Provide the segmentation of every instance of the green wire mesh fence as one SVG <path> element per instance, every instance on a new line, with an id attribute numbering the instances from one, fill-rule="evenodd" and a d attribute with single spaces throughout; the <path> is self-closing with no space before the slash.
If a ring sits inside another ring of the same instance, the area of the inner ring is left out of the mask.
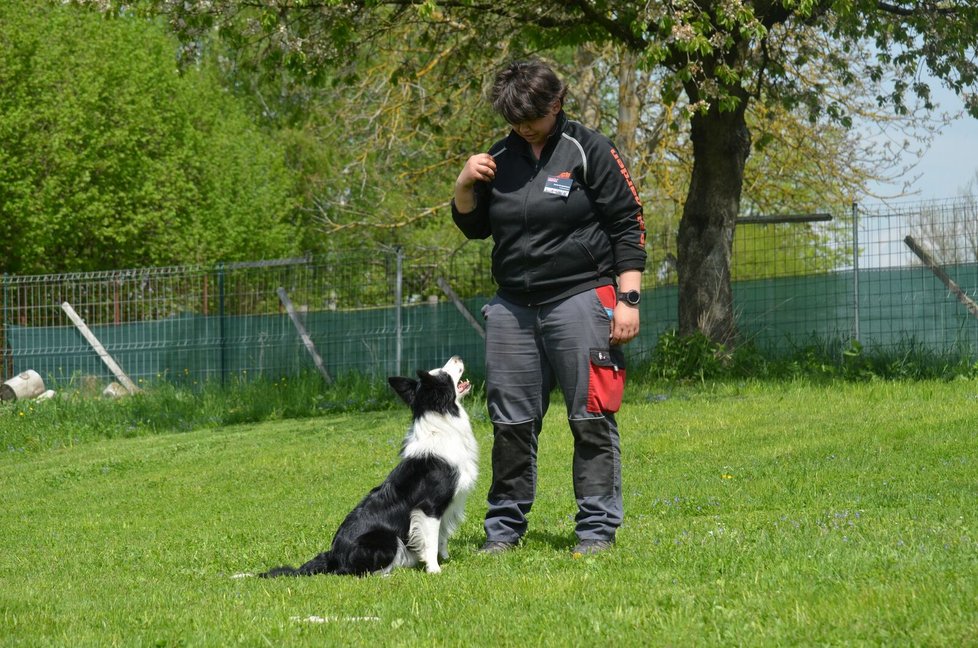
<path id="1" fill-rule="evenodd" d="M 313 349 L 331 377 L 352 373 L 371 376 L 402 374 L 439 364 L 450 355 L 462 354 L 475 377 L 480 375 L 484 357 L 480 309 L 494 289 L 489 271 L 491 242 L 469 242 L 454 250 L 384 248 L 348 250 L 322 256 L 243 263 L 36 276 L 3 276 L 0 282 L 0 369 L 4 379 L 31 368 L 53 385 L 85 376 L 112 377 L 104 361 L 68 317 L 63 304 L 70 304 L 111 357 L 136 382 L 161 380 L 197 383 L 233 379 L 277 378 L 315 369 Z M 788 353 L 814 345 L 841 349 L 857 341 L 866 349 L 883 351 L 910 348 L 974 357 L 978 352 L 978 274 L 978 208 L 974 201 L 962 200 L 891 207 L 853 208 L 842 213 L 745 217 L 738 222 L 732 242 L 731 275 L 740 340 L 770 354 Z M 648 238 L 664 249 L 649 250 L 652 261 L 645 274 L 641 336 L 626 348 L 632 358 L 649 357 L 660 334 L 677 326 L 675 235 L 665 230 Z M 279 288 L 294 310 L 290 315 Z"/>

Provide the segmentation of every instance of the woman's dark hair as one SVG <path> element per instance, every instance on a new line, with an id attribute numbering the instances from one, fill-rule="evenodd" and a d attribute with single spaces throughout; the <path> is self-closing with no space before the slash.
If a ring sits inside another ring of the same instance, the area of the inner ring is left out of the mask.
<path id="1" fill-rule="evenodd" d="M 496 75 L 490 98 L 494 110 L 510 124 L 517 124 L 538 119 L 548 114 L 555 100 L 563 103 L 568 88 L 549 66 L 538 60 L 512 62 Z"/>

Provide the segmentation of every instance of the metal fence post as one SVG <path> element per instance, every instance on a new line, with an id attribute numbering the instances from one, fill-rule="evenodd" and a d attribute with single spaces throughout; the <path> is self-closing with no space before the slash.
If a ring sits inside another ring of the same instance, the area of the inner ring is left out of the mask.
<path id="1" fill-rule="evenodd" d="M 396 249 L 396 272 L 394 296 L 395 304 L 394 312 L 395 314 L 395 360 L 394 375 L 398 376 L 402 375 L 401 370 L 402 344 L 402 313 L 403 291 L 403 261 L 404 255 L 403 248 L 399 246 Z"/>
<path id="2" fill-rule="evenodd" d="M 7 319 L 8 291 L 10 282 L 8 273 L 3 273 L 2 278 L 2 306 L 0 306 L 0 327 L 5 326 Z"/>
<path id="3" fill-rule="evenodd" d="M 7 317 L 9 281 L 9 275 L 5 272 L 2 276 L 2 305 L 0 305 L 0 378 L 4 378 L 8 375 L 7 366 L 7 362 L 8 358 L 6 336 Z"/>
<path id="4" fill-rule="evenodd" d="M 860 306 L 859 283 L 859 212 L 857 202 L 852 202 L 853 260 L 853 303 L 854 307 L 853 316 L 853 326 L 854 338 L 857 343 L 860 342 Z"/>
<path id="5" fill-rule="evenodd" d="M 226 333 L 225 328 L 225 269 L 223 262 L 218 262 L 217 267 L 219 296 L 218 311 L 219 333 L 219 369 L 221 384 L 223 387 L 226 383 L 225 370 Z"/>

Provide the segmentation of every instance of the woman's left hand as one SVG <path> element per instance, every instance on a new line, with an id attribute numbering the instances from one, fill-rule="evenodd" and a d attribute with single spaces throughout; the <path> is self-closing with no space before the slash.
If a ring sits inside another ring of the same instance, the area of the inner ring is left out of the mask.
<path id="1" fill-rule="evenodd" d="M 638 308 L 627 304 L 624 302 L 619 302 L 615 307 L 610 328 L 610 341 L 612 345 L 622 345 L 632 340 L 638 335 L 640 326 L 640 318 Z"/>

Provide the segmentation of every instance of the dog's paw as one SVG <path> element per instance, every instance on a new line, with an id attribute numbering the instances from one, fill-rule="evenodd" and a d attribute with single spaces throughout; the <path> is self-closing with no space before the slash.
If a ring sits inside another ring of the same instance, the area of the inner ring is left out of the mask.
<path id="1" fill-rule="evenodd" d="M 441 572 L 441 567 L 436 563 L 431 564 L 426 564 L 426 572 L 432 574 L 436 574 Z"/>

